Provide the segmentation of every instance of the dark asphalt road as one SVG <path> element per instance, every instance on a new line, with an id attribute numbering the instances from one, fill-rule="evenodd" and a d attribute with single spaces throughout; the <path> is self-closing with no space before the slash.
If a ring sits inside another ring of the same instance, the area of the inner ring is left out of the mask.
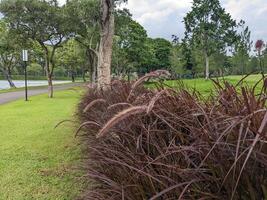
<path id="1" fill-rule="evenodd" d="M 0 105 L 3 104 L 11 102 L 19 99 L 23 99 L 25 96 L 25 92 L 23 89 L 22 91 L 10 92 L 0 94 Z M 75 83 L 71 84 L 59 85 L 54 85 L 54 91 L 64 90 L 67 89 L 77 86 L 81 86 L 84 84 L 80 83 Z M 40 88 L 38 89 L 30 89 L 28 92 L 28 97 L 33 96 L 41 94 L 44 94 L 48 92 L 47 88 Z"/>

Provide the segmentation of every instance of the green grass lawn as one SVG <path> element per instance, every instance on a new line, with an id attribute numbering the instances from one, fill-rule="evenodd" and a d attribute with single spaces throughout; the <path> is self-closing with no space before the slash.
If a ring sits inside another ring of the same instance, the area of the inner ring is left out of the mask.
<path id="1" fill-rule="evenodd" d="M 48 99 L 46 94 L 38 96 L 31 97 L 29 103 L 22 100 L 3 105 L 0 105 L 0 200 L 29 200 L 33 199 L 60 200 L 75 199 L 87 185 L 82 172 L 77 169 L 79 164 L 79 158 L 81 154 L 81 150 L 77 144 L 77 139 L 74 138 L 74 133 L 75 127 L 68 123 L 64 124 L 55 130 L 54 127 L 57 123 L 65 119 L 71 119 L 77 104 L 82 93 L 82 89 L 70 90 L 55 92 L 56 99 Z M 194 87 L 202 93 L 205 94 L 209 92 L 213 89 L 213 84 L 211 80 L 197 79 L 192 80 L 184 80 L 185 84 L 190 87 Z M 247 85 L 253 85 L 260 79 L 260 75 L 253 75 L 246 79 Z M 238 82 L 242 77 L 240 76 L 230 76 L 225 79 L 234 84 Z M 177 87 L 179 81 L 166 81 L 167 84 L 173 87 Z"/>
<path id="2" fill-rule="evenodd" d="M 183 82 L 186 86 L 190 88 L 194 88 L 203 94 L 208 94 L 214 91 L 214 86 L 212 81 L 211 80 L 199 79 L 185 79 L 187 80 L 183 80 Z M 250 75 L 244 80 L 244 84 L 248 85 L 249 86 L 254 86 L 256 82 L 260 80 L 263 77 L 260 75 Z M 224 78 L 226 80 L 230 83 L 235 85 L 236 84 L 241 80 L 243 76 L 228 76 Z M 175 87 L 173 88 L 178 87 L 180 81 L 176 81 L 171 80 L 173 81 L 167 81 L 165 82 L 168 86 Z M 221 77 L 220 80 L 223 80 Z"/>
<path id="3" fill-rule="evenodd" d="M 74 136 L 74 127 L 68 123 L 64 124 L 58 128 L 54 129 L 55 125 L 62 120 L 67 119 L 71 119 L 78 101 L 82 93 L 82 89 L 75 90 L 72 89 L 55 93 L 56 98 L 52 99 L 48 99 L 46 94 L 39 96 L 31 97 L 29 103 L 22 100 L 3 105 L 0 105 L 0 200 L 22 200 L 39 199 L 54 200 L 63 199 L 61 200 L 73 199 L 81 193 L 86 184 L 84 179 L 80 178 L 83 174 L 77 168 L 81 151 Z"/>

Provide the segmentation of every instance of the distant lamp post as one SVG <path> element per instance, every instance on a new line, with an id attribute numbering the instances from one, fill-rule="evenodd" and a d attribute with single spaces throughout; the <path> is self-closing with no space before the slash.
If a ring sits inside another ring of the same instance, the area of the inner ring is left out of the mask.
<path id="1" fill-rule="evenodd" d="M 24 63 L 24 67 L 25 83 L 25 101 L 28 101 L 28 95 L 27 80 L 27 70 L 28 54 L 28 50 L 22 50 L 22 59 Z"/>

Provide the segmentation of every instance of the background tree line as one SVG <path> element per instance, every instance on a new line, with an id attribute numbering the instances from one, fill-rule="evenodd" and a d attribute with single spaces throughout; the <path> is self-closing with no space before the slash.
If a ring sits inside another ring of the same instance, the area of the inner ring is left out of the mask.
<path id="1" fill-rule="evenodd" d="M 0 21 L 0 70 L 3 77 L 9 81 L 11 87 L 16 87 L 12 81 L 12 75 L 22 74 L 23 70 L 20 55 L 22 49 L 30 49 L 30 60 L 28 69 L 30 74 L 39 76 L 43 75 L 47 77 L 51 97 L 53 93 L 52 80 L 58 76 L 69 76 L 73 82 L 77 76 L 81 76 L 85 81 L 87 75 L 94 84 L 100 79 L 108 82 L 109 74 L 121 78 L 130 79 L 133 73 L 140 75 L 158 69 L 166 69 L 172 72 L 173 78 L 186 78 L 219 76 L 233 74 L 244 74 L 254 72 L 264 72 L 267 59 L 267 52 L 264 41 L 260 40 L 253 44 L 250 37 L 251 33 L 243 20 L 236 22 L 221 6 L 219 0 L 194 0 L 191 11 L 184 17 L 185 31 L 185 36 L 181 39 L 173 35 L 173 42 L 162 38 L 153 39 L 148 37 L 145 28 L 134 20 L 128 9 L 118 9 L 118 5 L 126 1 L 100 0 L 69 0 L 62 6 L 55 0 L 46 1 L 42 0 L 2 0 L 0 4 L 0 10 L 4 17 Z M 110 62 L 111 66 L 110 71 L 102 68 Z M 102 48 L 107 45 L 111 48 Z M 251 50 L 255 50 L 254 55 Z"/>

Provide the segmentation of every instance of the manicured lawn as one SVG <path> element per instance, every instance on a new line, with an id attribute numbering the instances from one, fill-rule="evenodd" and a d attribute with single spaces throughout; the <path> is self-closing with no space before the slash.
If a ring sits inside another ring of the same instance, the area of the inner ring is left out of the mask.
<path id="1" fill-rule="evenodd" d="M 194 88 L 203 94 L 207 94 L 213 91 L 214 91 L 214 86 L 212 81 L 211 80 L 199 79 L 185 79 L 187 80 L 183 80 L 183 82 L 186 86 L 190 88 Z M 260 75 L 251 75 L 244 80 L 244 83 L 249 86 L 254 86 L 256 82 L 257 82 L 263 77 Z M 236 84 L 242 79 L 242 76 L 228 76 L 224 78 L 224 79 L 231 83 L 235 85 Z M 165 83 L 170 86 L 173 87 L 178 87 L 178 86 L 180 83 L 180 81 L 166 81 Z M 221 77 L 220 80 L 223 80 Z"/>
<path id="2" fill-rule="evenodd" d="M 81 151 L 74 136 L 74 126 L 69 123 L 64 124 L 58 128 L 54 129 L 55 125 L 62 120 L 67 119 L 71 119 L 78 101 L 82 93 L 82 89 L 68 90 L 55 93 L 56 99 L 48 99 L 46 94 L 40 96 L 32 97 L 30 102 L 19 101 L 3 105 L 0 105 L 0 199 L 25 200 L 35 199 L 60 200 L 75 199 L 85 186 L 85 181 L 81 178 L 83 174 L 77 168 Z"/>
<path id="3" fill-rule="evenodd" d="M 83 90 L 79 89 L 71 89 L 55 93 L 56 98 L 52 99 L 48 99 L 46 94 L 40 96 L 32 97 L 30 102 L 25 102 L 22 100 L 4 105 L 0 105 L 0 199 L 21 200 L 39 199 L 56 200 L 63 199 L 61 200 L 74 199 L 79 195 L 88 183 L 82 178 L 83 174 L 78 168 L 81 151 L 74 136 L 74 132 L 75 128 L 73 124 L 67 123 L 54 130 L 54 127 L 57 123 L 65 119 L 71 119 Z M 192 80 L 184 80 L 185 84 L 190 87 L 194 87 L 202 93 L 206 94 L 213 90 L 213 84 L 211 80 L 197 79 Z M 247 85 L 253 85 L 260 79 L 260 75 L 253 75 L 246 79 Z M 243 77 L 239 76 L 230 76 L 225 78 L 228 81 L 235 84 Z M 166 81 L 167 84 L 176 88 L 179 81 Z"/>

